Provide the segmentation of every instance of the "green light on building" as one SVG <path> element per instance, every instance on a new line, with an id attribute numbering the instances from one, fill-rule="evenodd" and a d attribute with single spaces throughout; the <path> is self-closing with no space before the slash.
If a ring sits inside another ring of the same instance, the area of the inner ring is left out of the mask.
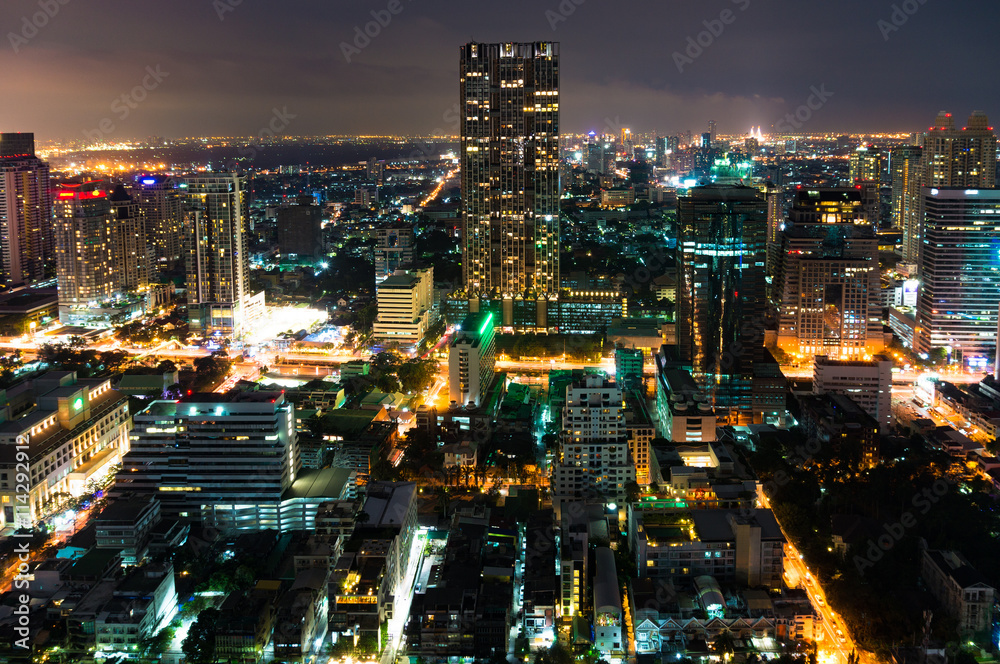
<path id="1" fill-rule="evenodd" d="M 479 333 L 480 335 L 484 334 L 487 329 L 492 323 L 493 315 L 491 311 L 488 315 L 484 323 L 481 327 Z"/>

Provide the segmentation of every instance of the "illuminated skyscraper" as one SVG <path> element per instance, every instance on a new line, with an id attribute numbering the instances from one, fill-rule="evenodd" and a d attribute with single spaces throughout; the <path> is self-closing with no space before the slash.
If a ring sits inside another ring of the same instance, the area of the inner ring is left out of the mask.
<path id="1" fill-rule="evenodd" d="M 53 231 L 51 217 L 53 205 L 48 164 L 37 158 L 34 149 L 34 135 L 30 133 L 0 133 L 0 285 L 8 286 L 39 281 L 45 277 L 45 262 L 51 260 Z"/>
<path id="2" fill-rule="evenodd" d="M 461 47 L 461 162 L 463 277 L 468 296 L 485 293 L 508 297 L 530 294 L 537 296 L 556 294 L 559 288 L 559 44 L 540 42 L 536 43 L 468 44 Z"/>
<path id="3" fill-rule="evenodd" d="M 830 223 L 791 224 L 782 234 L 781 268 L 775 283 L 779 307 L 778 347 L 787 353 L 807 356 L 828 355 L 836 359 L 861 359 L 884 349 L 881 315 L 878 245 L 875 233 L 871 226 L 849 223 Z"/>
<path id="4" fill-rule="evenodd" d="M 101 303 L 113 299 L 120 290 L 116 258 L 117 248 L 116 220 L 109 199 L 109 183 L 105 181 L 93 181 L 80 184 L 60 185 L 55 196 L 54 211 L 55 246 L 60 319 L 65 324 L 77 323 L 80 318 L 87 318 L 87 309 L 97 309 Z"/>
<path id="5" fill-rule="evenodd" d="M 910 263 L 917 263 L 919 258 L 920 234 L 920 200 L 923 177 L 923 149 L 915 146 L 905 146 L 893 150 L 891 154 L 893 226 L 903 231 L 903 261 Z"/>
<path id="6" fill-rule="evenodd" d="M 119 288 L 124 291 L 133 291 L 145 289 L 148 285 L 148 256 L 144 221 L 141 214 L 140 207 L 128 194 L 123 185 L 118 185 L 110 195 L 109 199 L 115 219 L 115 230 L 114 253 Z"/>
<path id="7" fill-rule="evenodd" d="M 956 187 L 988 189 L 996 186 L 996 170 L 997 138 L 985 114 L 975 110 L 968 120 L 968 126 L 960 130 L 956 128 L 951 113 L 940 112 L 933 127 L 924 135 L 924 185 L 931 187 Z"/>
<path id="8" fill-rule="evenodd" d="M 765 273 L 768 205 L 763 193 L 751 187 L 711 185 L 692 188 L 687 196 L 679 196 L 677 257 L 678 273 L 678 344 L 681 357 L 691 365 L 694 378 L 710 393 L 718 410 L 728 410 L 730 420 L 749 421 L 753 416 L 753 364 L 763 353 L 763 335 L 765 304 Z"/>
<path id="9" fill-rule="evenodd" d="M 917 349 L 926 354 L 941 349 L 970 368 L 983 369 L 992 361 L 995 352 L 998 308 L 1000 304 L 1000 189 L 924 188 L 924 234 L 922 239 L 921 262 L 922 282 L 917 315 Z"/>
<path id="10" fill-rule="evenodd" d="M 249 301 L 249 266 L 248 243 L 249 220 L 246 179 L 238 174 L 225 173 L 186 176 L 180 185 L 185 205 L 185 242 L 189 325 L 192 331 L 204 335 L 238 336 L 245 331 Z"/>
<path id="11" fill-rule="evenodd" d="M 880 182 L 882 170 L 882 156 L 878 148 L 862 146 L 850 155 L 850 179 L 851 183 L 862 181 L 867 182 Z"/>
<path id="12" fill-rule="evenodd" d="M 149 176 L 140 178 L 132 195 L 139 205 L 143 217 L 146 240 L 152 250 L 154 265 L 151 269 L 154 273 L 161 268 L 170 269 L 176 266 L 182 257 L 182 202 L 177 180 L 173 177 L 159 176 Z"/>

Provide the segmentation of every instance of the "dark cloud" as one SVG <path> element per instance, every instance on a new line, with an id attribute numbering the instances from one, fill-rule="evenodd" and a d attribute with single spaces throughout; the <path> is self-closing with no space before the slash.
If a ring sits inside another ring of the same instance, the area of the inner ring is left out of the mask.
<path id="1" fill-rule="evenodd" d="M 0 7 L 0 82 L 4 91 L 0 120 L 2 130 L 34 131 L 41 139 L 81 137 L 107 117 L 114 121 L 113 137 L 257 134 L 270 120 L 276 107 L 295 116 L 286 129 L 289 134 L 418 133 L 452 129 L 443 118 L 456 99 L 458 46 L 467 41 L 561 41 L 564 131 L 584 131 L 620 124 L 639 130 L 698 131 L 713 117 L 724 132 L 771 125 L 808 100 L 812 86 L 824 86 L 834 94 L 805 127 L 816 131 L 916 130 L 929 124 L 938 110 L 948 108 L 962 119 L 975 108 L 1000 116 L 1000 91 L 988 83 L 995 6 L 985 0 L 896 0 L 666 0 L 398 0 L 398 14 L 390 13 L 390 0 L 169 0 L 5 0 Z M 121 97 L 143 85 L 149 66 L 169 74 L 122 118 Z M 372 21 L 389 18 L 367 45 L 355 36 Z M 687 54 L 680 69 L 675 54 Z"/>

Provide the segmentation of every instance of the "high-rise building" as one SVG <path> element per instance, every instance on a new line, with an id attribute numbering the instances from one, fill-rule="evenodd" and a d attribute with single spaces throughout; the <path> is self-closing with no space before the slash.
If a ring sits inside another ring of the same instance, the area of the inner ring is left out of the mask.
<path id="1" fill-rule="evenodd" d="M 415 239 L 413 226 L 408 225 L 394 225 L 389 227 L 376 229 L 376 246 L 374 251 L 375 273 L 376 283 L 380 282 L 400 269 L 413 262 Z"/>
<path id="2" fill-rule="evenodd" d="M 277 212 L 277 222 L 279 250 L 283 256 L 294 255 L 301 258 L 319 258 L 325 254 L 325 246 L 322 229 L 322 209 L 316 204 L 313 196 L 300 196 L 295 205 L 282 205 Z"/>
<path id="3" fill-rule="evenodd" d="M 144 220 L 144 230 L 147 243 L 150 245 L 153 257 L 150 269 L 153 274 L 163 270 L 171 270 L 179 267 L 183 252 L 182 236 L 183 214 L 181 194 L 183 190 L 178 188 L 178 181 L 173 177 L 157 175 L 140 177 L 132 194 L 139 204 Z"/>
<path id="4" fill-rule="evenodd" d="M 386 166 L 386 162 L 383 160 L 379 160 L 374 157 L 370 157 L 366 162 L 366 175 L 367 181 L 380 186 L 384 184 L 384 179 Z"/>
<path id="5" fill-rule="evenodd" d="M 939 349 L 971 368 L 984 369 L 993 359 L 998 308 L 1000 304 L 1000 189 L 969 189 L 958 188 L 924 188 L 924 217 L 920 269 L 922 277 L 917 316 L 917 349 L 924 354 Z"/>
<path id="6" fill-rule="evenodd" d="M 449 352 L 449 388 L 450 400 L 461 406 L 471 405 L 481 406 L 494 379 L 496 356 L 495 331 L 495 321 L 492 313 L 478 313 L 467 316 L 452 340 Z"/>
<path id="7" fill-rule="evenodd" d="M 149 283 L 148 249 L 146 240 L 145 227 L 139 204 L 131 198 L 123 185 L 117 185 L 109 198 L 115 221 L 115 238 L 114 255 L 118 277 L 118 287 L 123 291 L 132 291 L 145 290 Z"/>
<path id="8" fill-rule="evenodd" d="M 754 418 L 753 365 L 755 358 L 763 355 L 763 332 L 765 305 L 765 281 L 767 202 L 762 192 L 750 187 L 711 185 L 692 188 L 687 195 L 678 198 L 678 239 L 677 248 L 678 280 L 678 344 L 681 358 L 690 364 L 693 376 L 711 397 L 717 410 L 728 413 L 730 420 L 750 420 Z"/>
<path id="9" fill-rule="evenodd" d="M 30 133 L 1 133 L 0 138 L 0 286 L 8 287 L 19 284 L 28 284 L 45 279 L 45 264 L 53 260 L 52 196 L 48 164 L 35 156 L 34 135 Z"/>
<path id="10" fill-rule="evenodd" d="M 951 113 L 943 111 L 938 114 L 933 126 L 920 137 L 923 148 L 919 182 L 913 184 L 917 203 L 908 222 L 910 228 L 904 227 L 904 256 L 906 261 L 921 264 L 920 253 L 925 245 L 923 227 L 925 213 L 924 206 L 924 192 L 918 188 L 925 186 L 936 188 L 957 187 L 968 189 L 990 189 L 996 187 L 996 172 L 997 138 L 985 114 L 980 111 L 973 112 L 968 121 L 968 126 L 962 129 L 957 128 Z"/>
<path id="11" fill-rule="evenodd" d="M 873 229 L 877 228 L 880 202 L 878 188 L 867 182 L 850 187 L 822 188 L 799 187 L 795 190 L 789 216 L 789 222 L 811 224 L 817 223 L 830 224 L 838 224 L 847 223 L 867 225 Z"/>
<path id="12" fill-rule="evenodd" d="M 717 135 L 717 122 L 714 120 L 710 120 L 708 124 L 710 140 L 712 145 L 716 145 Z"/>
<path id="13" fill-rule="evenodd" d="M 245 331 L 250 304 L 248 239 L 249 221 L 246 178 L 232 173 L 207 173 L 186 176 L 181 184 L 185 207 L 185 244 L 189 325 L 192 331 L 204 335 L 238 336 Z"/>
<path id="14" fill-rule="evenodd" d="M 378 312 L 373 331 L 373 336 L 379 343 L 390 343 L 394 342 L 407 347 L 416 347 L 424 338 L 428 329 L 434 301 L 433 267 L 420 270 L 400 270 L 377 285 L 377 300 Z"/>
<path id="15" fill-rule="evenodd" d="M 59 185 L 55 196 L 54 215 L 56 265 L 60 318 L 64 324 L 79 323 L 79 316 L 87 316 L 87 310 L 100 308 L 100 303 L 116 298 L 120 291 L 117 252 L 118 247 L 117 222 L 110 203 L 108 181 L 93 181 L 85 183 Z"/>
<path id="16" fill-rule="evenodd" d="M 884 350 L 884 340 L 881 323 L 880 280 L 877 237 L 872 227 L 850 223 L 790 224 L 782 234 L 781 266 L 776 279 L 776 290 L 779 310 L 778 347 L 787 353 L 806 356 L 825 355 L 846 359 L 862 358 Z"/>
<path id="17" fill-rule="evenodd" d="M 968 120 L 968 126 L 962 129 L 956 127 L 951 113 L 940 112 L 934 124 L 924 136 L 924 185 L 931 187 L 955 187 L 989 189 L 996 186 L 997 137 L 985 114 L 975 110 Z"/>
<path id="18" fill-rule="evenodd" d="M 488 44 L 470 43 L 461 47 L 461 165 L 463 273 L 465 288 L 469 295 L 485 292 L 511 296 L 526 293 L 556 294 L 559 288 L 559 46 L 556 42 Z"/>
<path id="19" fill-rule="evenodd" d="M 892 360 L 883 355 L 874 355 L 871 360 L 834 360 L 824 356 L 816 356 L 814 368 L 813 393 L 818 394 L 836 394 L 847 396 L 877 421 L 882 433 L 887 432 L 892 425 L 891 399 L 892 385 Z"/>
<path id="20" fill-rule="evenodd" d="M 232 394 L 196 394 L 177 401 L 156 401 L 134 416 L 131 449 L 123 461 L 115 492 L 137 495 L 156 494 L 160 500 L 164 516 L 197 521 L 224 530 L 249 529 L 282 529 L 281 511 L 283 495 L 295 481 L 299 468 L 294 408 L 281 393 L 244 392 Z"/>
<path id="21" fill-rule="evenodd" d="M 562 426 L 560 444 L 560 459 L 555 469 L 555 495 L 564 498 L 599 496 L 613 501 L 625 497 L 625 485 L 636 480 L 635 465 L 631 460 L 625 419 L 623 394 L 619 386 L 601 374 L 591 374 L 566 387 L 566 398 L 562 414 Z"/>
<path id="22" fill-rule="evenodd" d="M 882 177 L 882 153 L 876 148 L 863 145 L 851 154 L 849 166 L 849 177 L 852 184 L 859 182 L 880 182 Z"/>
<path id="23" fill-rule="evenodd" d="M 909 263 L 917 263 L 919 258 L 921 220 L 918 216 L 921 210 L 920 201 L 923 178 L 923 149 L 912 145 L 898 148 L 892 151 L 891 155 L 893 227 L 902 230 L 903 236 L 902 250 L 903 260 Z"/>

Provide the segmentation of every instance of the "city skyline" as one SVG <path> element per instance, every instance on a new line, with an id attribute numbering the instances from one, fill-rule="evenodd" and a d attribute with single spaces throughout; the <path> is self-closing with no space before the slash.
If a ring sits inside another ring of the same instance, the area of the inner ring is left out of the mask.
<path id="1" fill-rule="evenodd" d="M 665 8 L 615 8 L 628 29 L 607 30 L 605 5 L 575 1 L 475 6 L 437 4 L 432 8 L 399 0 L 364 8 L 339 3 L 291 2 L 281 11 L 235 0 L 188 0 L 136 10 L 134 3 L 106 0 L 84 6 L 55 0 L 47 15 L 38 1 L 18 1 L 0 7 L 0 25 L 8 26 L 0 60 L 8 85 L 20 90 L 19 104 L 0 115 L 4 131 L 31 131 L 50 140 L 122 140 L 148 136 L 253 135 L 276 124 L 288 135 L 459 133 L 454 98 L 454 44 L 472 41 L 560 41 L 563 49 L 564 130 L 569 133 L 630 127 L 639 132 L 703 130 L 710 119 L 717 121 L 719 134 L 743 133 L 753 126 L 791 131 L 917 131 L 941 108 L 995 111 L 1000 95 L 983 87 L 963 63 L 988 56 L 988 22 L 976 20 L 985 1 L 933 12 L 920 2 L 875 4 L 852 0 L 832 6 L 779 6 L 773 2 L 743 0 Z M 836 67 L 830 66 L 826 44 L 840 43 L 844 34 L 853 40 Z M 922 47 L 925 42 L 956 34 L 932 52 Z M 874 60 L 894 76 L 879 76 L 867 65 Z M 398 93 L 408 98 L 405 113 L 395 100 Z M 73 98 L 72 120 L 63 100 Z"/>

